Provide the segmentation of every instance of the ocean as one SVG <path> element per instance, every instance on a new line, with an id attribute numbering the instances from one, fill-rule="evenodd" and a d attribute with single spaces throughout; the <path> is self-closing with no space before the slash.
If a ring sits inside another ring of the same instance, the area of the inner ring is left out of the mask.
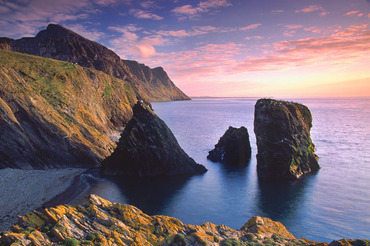
<path id="1" fill-rule="evenodd" d="M 131 204 L 151 215 L 160 214 L 177 218 L 187 224 L 201 224 L 207 222 L 226 225 L 237 230 L 253 216 L 264 216 L 283 223 L 295 237 L 327 242 L 343 238 L 370 238 L 370 98 L 355 99 L 290 99 L 290 101 L 302 103 L 310 109 L 313 117 L 313 126 L 311 130 L 311 137 L 315 146 L 321 168 L 318 172 L 295 181 L 279 181 L 259 180 L 257 176 L 256 161 L 257 147 L 253 130 L 254 108 L 257 98 L 198 98 L 190 101 L 158 102 L 152 103 L 155 113 L 164 120 L 176 137 L 180 145 L 195 161 L 204 165 L 209 170 L 205 174 L 188 178 L 171 177 L 167 178 L 140 178 L 94 179 L 87 193 L 93 193 L 114 202 Z M 205 158 L 230 125 L 236 127 L 244 126 L 248 129 L 252 150 L 252 157 L 247 167 L 231 168 L 219 163 L 213 163 Z M 71 203 L 80 202 L 82 196 Z"/>

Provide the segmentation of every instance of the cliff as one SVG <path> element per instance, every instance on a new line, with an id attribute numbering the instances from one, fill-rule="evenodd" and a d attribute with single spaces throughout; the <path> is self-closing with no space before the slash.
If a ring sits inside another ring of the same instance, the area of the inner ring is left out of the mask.
<path id="1" fill-rule="evenodd" d="M 253 217 L 239 230 L 235 230 L 223 225 L 215 225 L 208 222 L 201 225 L 186 225 L 174 218 L 159 215 L 149 216 L 133 206 L 122 204 L 112 203 L 95 195 L 89 195 L 87 203 L 74 206 L 64 205 L 43 209 L 37 212 L 30 213 L 20 218 L 19 223 L 12 226 L 11 231 L 0 232 L 0 245 L 32 245 L 36 246 L 47 245 L 151 245 L 219 245 L 223 246 L 234 245 L 319 245 L 323 246 L 348 245 L 370 245 L 370 240 L 346 240 L 334 241 L 330 244 L 312 241 L 305 239 L 296 239 L 281 223 L 273 221 L 267 218 Z"/>
<path id="2" fill-rule="evenodd" d="M 270 99 L 261 99 L 256 102 L 255 109 L 254 130 L 256 135 L 258 152 L 257 157 L 257 170 L 260 177 L 284 178 L 291 179 L 297 179 L 305 174 L 318 170 L 320 167 L 317 161 L 318 158 L 314 152 L 315 148 L 310 137 L 310 130 L 312 126 L 312 117 L 308 108 L 301 104 Z"/>
<path id="3" fill-rule="evenodd" d="M 207 171 L 205 167 L 196 163 L 193 159 L 189 157 L 179 145 L 174 135 L 164 122 L 144 103 L 138 102 L 133 108 L 133 117 L 127 125 L 122 133 L 117 147 L 112 154 L 103 161 L 101 170 L 102 174 L 107 175 L 140 176 L 154 176 L 192 174 L 200 174 Z"/>
<path id="4" fill-rule="evenodd" d="M 251 157 L 251 148 L 250 144 L 248 131 L 245 127 L 235 128 L 230 126 L 223 136 L 219 140 L 214 149 L 209 152 L 207 158 L 214 162 L 221 162 L 229 165 L 236 166 L 242 166 L 247 164 Z"/>
<path id="5" fill-rule="evenodd" d="M 45 169 L 59 167 L 91 167 L 98 166 L 103 158 L 111 154 L 116 145 L 109 135 L 124 127 L 132 116 L 132 107 L 137 101 L 134 90 L 129 83 L 99 71 L 82 67 L 76 64 L 8 51 L 0 50 L 0 168 L 9 167 L 27 169 Z"/>
<path id="6" fill-rule="evenodd" d="M 34 37 L 15 40 L 8 38 L 0 38 L 0 49 L 4 49 L 24 53 L 76 63 L 83 67 L 92 68 L 126 81 L 133 87 L 138 98 L 148 101 L 179 100 L 186 100 L 191 99 L 178 89 L 174 84 L 162 68 L 151 69 L 146 66 L 133 61 L 121 60 L 119 56 L 109 49 L 95 42 L 89 40 L 67 29 L 55 24 L 49 24 L 47 28 L 41 31 Z"/>

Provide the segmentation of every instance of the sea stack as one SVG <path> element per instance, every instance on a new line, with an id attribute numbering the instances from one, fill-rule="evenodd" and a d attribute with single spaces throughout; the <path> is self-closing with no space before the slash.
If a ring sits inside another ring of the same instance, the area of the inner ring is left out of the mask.
<path id="1" fill-rule="evenodd" d="M 230 126 L 223 136 L 219 140 L 214 149 L 209 152 L 208 159 L 214 162 L 219 162 L 224 163 L 228 165 L 235 166 L 243 166 L 247 164 L 251 157 L 251 148 L 250 144 L 248 131 L 246 127 L 235 128 Z"/>
<path id="2" fill-rule="evenodd" d="M 257 158 L 257 169 L 259 177 L 279 178 L 288 179 L 297 179 L 306 174 L 318 170 L 320 167 L 317 161 L 318 157 L 314 152 L 315 147 L 310 138 L 310 130 L 312 126 L 312 117 L 309 109 L 305 106 L 298 103 L 269 99 L 259 99 L 255 106 L 254 133 L 255 131 L 258 151 Z"/>
<path id="3" fill-rule="evenodd" d="M 139 176 L 158 176 L 181 175 L 200 174 L 208 171 L 204 166 L 196 163 L 193 159 L 189 157 L 179 145 L 176 139 L 171 131 L 161 119 L 152 111 L 150 107 L 142 102 L 138 102 L 133 108 L 133 117 L 129 122 L 122 133 L 117 147 L 113 153 L 103 161 L 101 172 L 104 175 Z"/>

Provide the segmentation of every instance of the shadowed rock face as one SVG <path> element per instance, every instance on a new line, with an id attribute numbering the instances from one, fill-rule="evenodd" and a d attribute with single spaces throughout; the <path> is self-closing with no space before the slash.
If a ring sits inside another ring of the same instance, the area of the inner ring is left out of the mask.
<path id="1" fill-rule="evenodd" d="M 244 127 L 239 128 L 235 128 L 230 126 L 228 129 L 215 146 L 215 148 L 209 152 L 208 159 L 214 162 L 219 162 L 235 166 L 242 166 L 247 164 L 251 157 L 251 148 L 249 138 L 248 130 Z"/>
<path id="2" fill-rule="evenodd" d="M 104 160 L 102 164 L 102 174 L 107 175 L 140 176 L 180 175 L 181 174 L 198 174 L 206 172 L 206 168 L 202 165 L 198 164 L 183 151 L 172 133 L 163 121 L 157 116 L 153 112 L 147 105 L 140 102 L 133 107 L 133 117 L 128 124 L 121 135 L 118 145 L 113 154 Z"/>
<path id="3" fill-rule="evenodd" d="M 59 25 L 51 24 L 46 29 L 39 32 L 35 37 L 23 38 L 16 40 L 5 38 L 0 38 L 0 49 L 4 49 L 24 53 L 76 63 L 84 67 L 92 68 L 126 81 L 132 85 L 138 98 L 141 98 L 147 101 L 186 100 L 191 99 L 178 88 L 174 84 L 170 79 L 165 71 L 160 67 L 152 69 L 135 61 L 121 60 L 120 57 L 111 50 L 95 42 L 89 40 Z"/>
<path id="4" fill-rule="evenodd" d="M 297 179 L 304 174 L 318 170 L 320 167 L 317 161 L 318 158 L 314 152 L 315 147 L 310 138 L 310 130 L 312 126 L 312 117 L 309 109 L 305 106 L 297 103 L 268 99 L 261 99 L 256 102 L 255 109 L 254 130 L 256 135 L 258 151 L 257 158 L 257 168 L 259 177 L 285 178 L 292 179 Z"/>

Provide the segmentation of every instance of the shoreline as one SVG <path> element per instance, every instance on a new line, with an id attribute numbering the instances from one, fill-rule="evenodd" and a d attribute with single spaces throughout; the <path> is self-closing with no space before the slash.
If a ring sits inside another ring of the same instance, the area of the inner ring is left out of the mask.
<path id="1" fill-rule="evenodd" d="M 45 207 L 54 206 L 67 203 L 83 192 L 88 189 L 88 183 L 82 182 L 81 178 L 83 174 L 88 174 L 92 171 L 88 169 L 76 168 L 41 170 L 26 170 L 6 168 L 7 169 L 0 169 L 0 186 L 3 190 L 0 194 L 0 231 L 5 231 L 18 221 L 18 216 L 22 216 L 35 210 L 39 210 Z"/>

